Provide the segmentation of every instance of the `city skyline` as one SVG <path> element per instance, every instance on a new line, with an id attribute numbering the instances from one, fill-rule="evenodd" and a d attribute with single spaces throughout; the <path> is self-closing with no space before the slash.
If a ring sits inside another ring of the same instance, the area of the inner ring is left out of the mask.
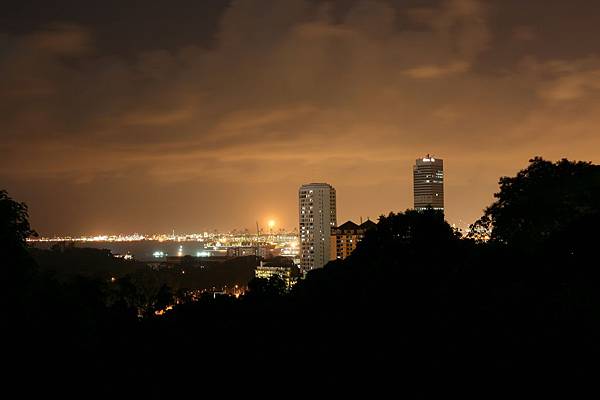
<path id="1" fill-rule="evenodd" d="M 411 165 L 415 156 L 430 153 L 444 157 L 449 174 L 444 190 L 447 221 L 463 228 L 478 219 L 498 188 L 498 178 L 521 170 L 533 156 L 600 162 L 600 90 L 600 53 L 595 39 L 600 28 L 600 4 L 582 0 L 537 2 L 458 0 L 352 1 L 291 0 L 287 2 L 260 0 L 182 2 L 175 6 L 149 2 L 143 6 L 108 0 L 102 6 L 60 0 L 12 2 L 2 10 L 0 34 L 0 119 L 0 183 L 11 195 L 29 204 L 32 225 L 43 235 L 154 232 L 253 229 L 255 222 L 273 219 L 289 229 L 296 225 L 295 191 L 304 181 L 332 181 L 344 203 L 338 216 L 340 220 L 355 220 L 413 208 Z"/>
<path id="2" fill-rule="evenodd" d="M 411 209 L 422 210 L 430 206 L 438 210 L 441 203 L 441 210 L 444 211 L 444 195 L 443 160 L 427 154 L 424 158 L 419 158 L 413 166 L 413 191 L 414 205 Z M 304 196 L 300 195 L 300 227 L 296 226 L 289 228 L 282 226 L 271 214 L 261 222 L 256 221 L 256 232 L 247 227 L 235 228 L 223 232 L 216 229 L 180 232 L 176 236 L 174 228 L 171 235 L 164 232 L 151 234 L 136 232 L 130 232 L 126 234 L 113 232 L 94 235 L 86 235 L 72 236 L 76 240 L 106 240 L 110 237 L 114 240 L 135 240 L 153 238 L 161 238 L 166 241 L 165 237 L 171 236 L 171 240 L 181 240 L 187 236 L 196 236 L 202 233 L 206 235 L 213 232 L 226 233 L 245 231 L 250 236 L 257 234 L 265 235 L 281 233 L 289 233 L 294 232 L 301 235 L 303 221 L 302 204 Z M 333 223 L 332 227 L 337 227 L 337 214 L 338 210 L 336 190 L 330 185 L 326 183 L 311 183 L 300 186 L 300 193 L 307 188 L 326 186 L 333 194 Z M 435 173 L 435 179 L 441 180 L 441 187 L 434 190 L 430 188 L 427 178 L 432 178 Z M 61 236 L 66 239 L 71 239 L 69 235 L 41 236 L 45 239 L 59 239 Z M 434 195 L 434 192 L 441 192 L 441 200 L 429 198 Z M 370 220 L 371 216 L 360 215 L 358 219 Z M 422 198 L 423 193 L 427 194 L 428 198 Z M 467 226 L 457 226 L 462 229 Z M 417 192 L 421 195 L 418 200 Z M 381 213 L 375 220 L 380 216 L 387 213 Z M 347 222 L 352 223 L 351 218 Z M 393 212 L 398 210 L 389 210 Z"/>

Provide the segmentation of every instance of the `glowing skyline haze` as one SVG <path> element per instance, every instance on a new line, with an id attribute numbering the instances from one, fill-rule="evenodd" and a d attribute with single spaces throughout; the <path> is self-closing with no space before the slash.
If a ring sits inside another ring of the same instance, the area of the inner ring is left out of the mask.
<path id="1" fill-rule="evenodd" d="M 364 219 L 412 208 L 412 166 L 416 158 L 431 154 L 444 159 L 445 211 L 448 221 L 462 227 L 474 222 L 491 202 L 500 176 L 517 174 L 536 155 L 552 160 L 563 158 L 600 162 L 600 65 L 600 3 L 585 1 L 382 0 L 376 1 L 265 0 L 144 2 L 108 0 L 99 4 L 61 0 L 50 2 L 29 0 L 6 5 L 0 20 L 0 188 L 29 205 L 33 228 L 45 236 L 129 233 L 224 231 L 247 228 L 253 233 L 257 221 L 266 232 L 274 220 L 274 230 L 297 228 L 297 187 L 310 182 L 328 182 L 337 189 L 338 222 Z"/>

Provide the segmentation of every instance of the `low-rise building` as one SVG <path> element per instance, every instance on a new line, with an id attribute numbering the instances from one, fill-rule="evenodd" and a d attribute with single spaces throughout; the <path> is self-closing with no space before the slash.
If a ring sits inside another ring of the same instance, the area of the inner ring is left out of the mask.
<path id="1" fill-rule="evenodd" d="M 261 261 L 259 266 L 256 267 L 255 274 L 255 278 L 260 278 L 269 279 L 273 276 L 277 276 L 284 281 L 287 289 L 291 289 L 295 284 L 300 276 L 300 272 L 299 268 L 291 263 L 285 263 L 285 264 L 273 262 L 265 262 Z"/>
<path id="2" fill-rule="evenodd" d="M 227 256 L 232 257 L 240 257 L 247 256 L 251 255 L 256 256 L 263 258 L 269 258 L 274 256 L 275 250 L 275 245 L 266 244 L 262 245 L 262 244 L 258 246 L 241 246 L 229 247 L 227 250 Z"/>

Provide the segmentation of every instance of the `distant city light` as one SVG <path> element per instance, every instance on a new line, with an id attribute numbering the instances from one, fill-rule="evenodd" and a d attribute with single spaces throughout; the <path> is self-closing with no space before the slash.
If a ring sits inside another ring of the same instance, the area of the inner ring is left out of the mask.
<path id="1" fill-rule="evenodd" d="M 128 253 L 129 254 L 113 254 L 113 257 L 122 259 L 127 260 L 133 260 L 133 255 Z"/>
<path id="2" fill-rule="evenodd" d="M 236 253 L 236 249 L 252 248 L 253 252 L 259 246 L 271 245 L 273 254 L 296 259 L 299 253 L 299 238 L 297 232 L 284 232 L 269 228 L 269 232 L 256 232 L 247 229 L 243 232 L 237 231 L 223 233 L 216 232 L 183 233 L 175 235 L 171 233 L 153 234 L 148 235 L 135 233 L 134 234 L 81 236 L 76 237 L 70 236 L 43 237 L 28 238 L 26 242 L 35 243 L 50 243 L 57 242 L 80 243 L 85 246 L 89 242 L 111 243 L 128 242 L 155 242 L 160 244 L 149 254 L 153 259 L 163 260 L 169 256 L 172 251 L 174 256 L 194 255 L 198 257 L 209 257 L 217 255 L 225 255 L 229 251 Z M 114 257 L 128 260 L 139 259 L 144 260 L 143 253 L 136 256 L 128 251 L 127 253 L 114 253 Z M 169 242 L 177 242 L 175 249 L 168 252 L 159 246 Z M 277 226 L 277 221 L 273 219 L 267 221 L 267 226 Z M 188 246 L 189 241 L 195 243 Z M 200 247 L 195 244 L 202 242 Z"/>

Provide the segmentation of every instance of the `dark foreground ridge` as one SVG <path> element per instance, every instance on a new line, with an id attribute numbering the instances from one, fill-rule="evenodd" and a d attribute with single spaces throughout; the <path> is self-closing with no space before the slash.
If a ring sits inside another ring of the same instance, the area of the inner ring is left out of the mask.
<path id="1" fill-rule="evenodd" d="M 350 257 L 313 271 L 287 295 L 280 281 L 253 281 L 247 294 L 241 298 L 208 296 L 179 305 L 159 318 L 154 312 L 169 303 L 170 288 L 161 286 L 149 298 L 139 299 L 134 284 L 122 285 L 116 290 L 102 280 L 79 276 L 65 280 L 37 267 L 23 240 L 31 234 L 25 207 L 0 192 L 0 236 L 6 281 L 2 308 L 11 343 L 13 372 L 31 377 L 53 377 L 53 389 L 66 389 L 80 383 L 107 393 L 169 393 L 173 390 L 200 391 L 212 383 L 210 376 L 219 376 L 237 384 L 243 376 L 258 386 L 282 379 L 293 387 L 318 378 L 347 389 L 358 382 L 349 377 L 381 377 L 380 386 L 415 377 L 432 381 L 441 376 L 470 376 L 520 371 L 583 371 L 600 356 L 600 267 L 597 255 L 600 221 L 600 167 L 589 163 L 562 161 L 553 163 L 537 158 L 515 177 L 502 178 L 496 200 L 473 226 L 471 237 L 463 238 L 436 211 L 394 213 L 382 217 Z M 146 307 L 143 319 L 138 317 L 140 306 Z M 346 375 L 346 380 L 334 380 L 337 374 Z"/>

